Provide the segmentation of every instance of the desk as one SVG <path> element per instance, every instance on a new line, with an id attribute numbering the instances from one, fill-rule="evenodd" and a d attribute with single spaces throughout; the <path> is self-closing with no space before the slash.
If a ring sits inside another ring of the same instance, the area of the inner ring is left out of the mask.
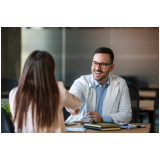
<path id="1" fill-rule="evenodd" d="M 65 132 L 68 133 L 149 133 L 150 131 L 151 124 L 149 123 L 132 123 L 130 124 L 140 125 L 144 125 L 147 127 L 145 128 L 136 128 L 128 130 L 127 129 L 123 129 L 115 131 L 101 131 L 89 129 L 85 129 L 87 130 L 84 132 Z M 65 126 L 65 128 L 83 128 L 83 124 L 82 126 L 80 123 L 76 123 L 78 124 L 70 126 Z"/>
<path id="2" fill-rule="evenodd" d="M 9 104 L 9 99 L 7 98 L 1 98 L 1 102 L 8 104 Z"/>
<path id="3" fill-rule="evenodd" d="M 153 111 L 154 109 L 154 105 L 155 101 L 153 100 L 140 100 L 139 106 L 139 110 L 146 111 Z"/>
<path id="4" fill-rule="evenodd" d="M 140 98 L 155 98 L 156 96 L 156 91 L 144 90 L 140 90 L 139 93 Z"/>
<path id="5" fill-rule="evenodd" d="M 144 111 L 154 111 L 154 107 L 155 101 L 153 100 L 140 100 L 139 103 L 139 110 Z M 133 101 L 132 99 L 131 104 L 132 108 L 137 108 L 137 101 Z"/>
<path id="6" fill-rule="evenodd" d="M 3 91 L 5 92 L 1 92 L 1 95 L 9 95 L 10 91 Z"/>
<path id="7" fill-rule="evenodd" d="M 153 84 L 149 84 L 148 87 L 150 89 L 159 89 L 159 85 Z"/>
<path id="8" fill-rule="evenodd" d="M 148 112 L 149 118 L 149 123 L 151 123 L 151 132 L 154 132 L 154 127 L 155 123 L 154 125 L 155 120 L 154 113 L 155 100 L 140 100 L 139 107 L 139 111 L 142 112 Z M 140 121 L 142 124 L 142 118 L 144 117 L 140 117 Z"/>

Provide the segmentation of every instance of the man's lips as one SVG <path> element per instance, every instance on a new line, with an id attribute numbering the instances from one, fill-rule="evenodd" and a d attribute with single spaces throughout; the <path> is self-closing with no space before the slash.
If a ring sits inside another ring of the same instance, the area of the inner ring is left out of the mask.
<path id="1" fill-rule="evenodd" d="M 94 72 L 96 76 L 102 76 L 100 75 L 104 72 L 96 71 Z"/>

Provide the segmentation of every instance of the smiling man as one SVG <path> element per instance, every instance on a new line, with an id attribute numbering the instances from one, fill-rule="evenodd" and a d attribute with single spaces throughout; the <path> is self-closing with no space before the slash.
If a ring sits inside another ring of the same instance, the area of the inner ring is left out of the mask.
<path id="1" fill-rule="evenodd" d="M 91 68 L 92 74 L 82 76 L 75 81 L 71 87 L 69 92 L 73 94 L 80 99 L 82 104 L 80 108 L 75 111 L 70 109 L 68 110 L 71 114 L 69 118 L 65 121 L 74 122 L 86 122 L 93 121 L 97 122 L 118 123 L 116 124 L 123 123 L 129 123 L 131 119 L 132 115 L 131 105 L 128 87 L 124 79 L 111 73 L 114 67 L 114 55 L 112 50 L 108 48 L 102 47 L 97 49 L 94 53 L 93 60 L 91 63 Z"/>

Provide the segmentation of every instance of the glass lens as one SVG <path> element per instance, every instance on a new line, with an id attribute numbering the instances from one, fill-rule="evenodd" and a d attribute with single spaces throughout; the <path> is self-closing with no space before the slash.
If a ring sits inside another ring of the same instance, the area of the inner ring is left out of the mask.
<path id="1" fill-rule="evenodd" d="M 102 63 L 101 65 L 100 63 L 100 66 L 103 70 L 106 66 L 106 65 Z"/>
<path id="2" fill-rule="evenodd" d="M 97 62 L 94 62 L 93 60 L 92 65 L 94 67 L 98 66 L 97 65 Z"/>
<path id="3" fill-rule="evenodd" d="M 93 67 L 97 67 L 98 63 L 99 64 L 100 68 L 104 69 L 105 67 L 106 69 L 106 64 L 102 63 L 99 63 L 93 61 L 92 64 Z"/>

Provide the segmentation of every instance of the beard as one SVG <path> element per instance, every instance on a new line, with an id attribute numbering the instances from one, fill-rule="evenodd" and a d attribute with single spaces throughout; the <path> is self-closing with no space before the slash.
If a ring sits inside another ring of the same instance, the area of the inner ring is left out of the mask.
<path id="1" fill-rule="evenodd" d="M 109 68 L 108 70 L 104 72 L 101 70 L 92 70 L 92 73 L 95 80 L 101 83 L 103 81 L 105 81 L 106 82 L 108 78 L 109 74 Z"/>

